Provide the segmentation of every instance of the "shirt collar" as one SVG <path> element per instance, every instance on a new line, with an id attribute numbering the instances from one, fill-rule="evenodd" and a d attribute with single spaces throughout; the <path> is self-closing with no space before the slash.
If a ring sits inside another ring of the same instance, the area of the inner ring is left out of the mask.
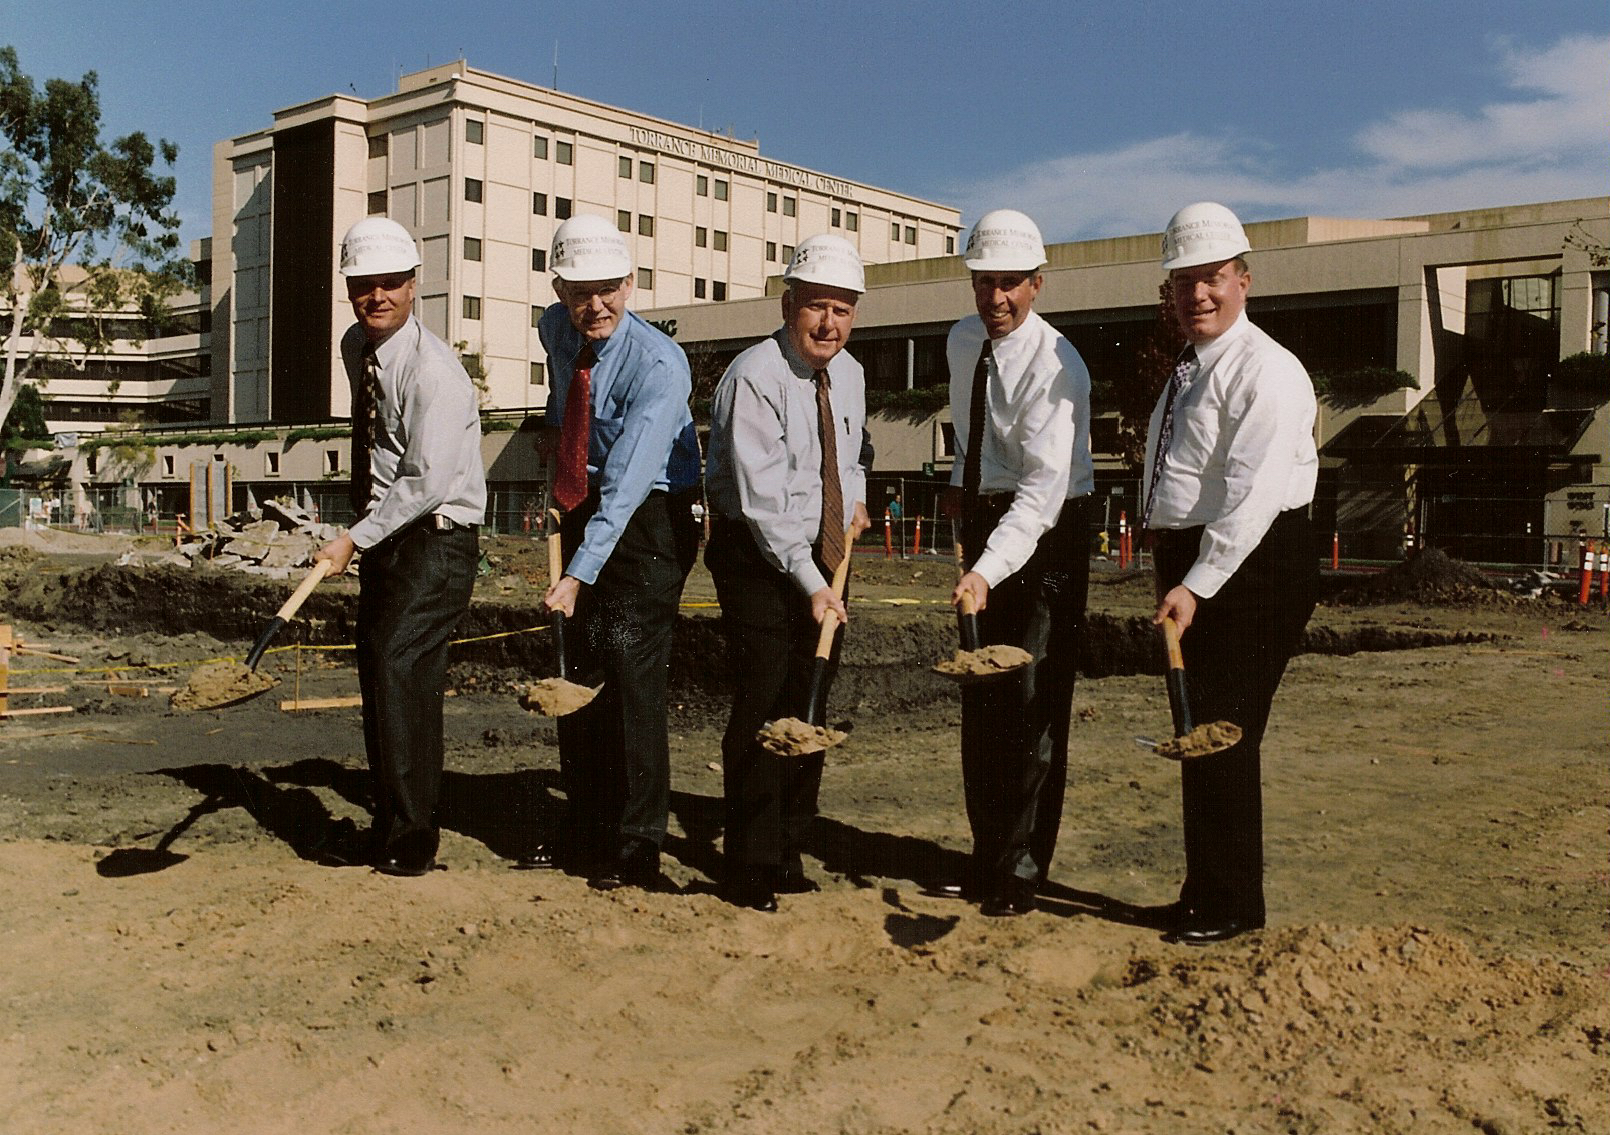
<path id="1" fill-rule="evenodd" d="M 795 349 L 786 327 L 778 329 L 773 335 L 778 341 L 784 361 L 797 378 L 807 381 L 815 381 L 815 369 L 805 362 Z M 829 360 L 828 367 L 823 369 L 831 370 L 833 360 Z"/>
<path id="2" fill-rule="evenodd" d="M 418 322 L 411 313 L 405 323 L 374 348 L 375 357 L 382 370 L 388 369 L 402 353 L 408 343 L 412 342 L 417 343 L 418 337 Z"/>
<path id="3" fill-rule="evenodd" d="M 1205 369 L 1214 364 L 1235 341 L 1248 332 L 1251 325 L 1244 309 L 1229 328 L 1216 338 L 1195 345 L 1196 356 L 1199 366 Z"/>

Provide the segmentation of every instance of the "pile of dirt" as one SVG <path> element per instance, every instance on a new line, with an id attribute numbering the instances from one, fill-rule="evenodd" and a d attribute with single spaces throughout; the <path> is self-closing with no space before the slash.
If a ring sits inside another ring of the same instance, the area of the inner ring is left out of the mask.
<path id="1" fill-rule="evenodd" d="M 1338 604 L 1358 606 L 1407 601 L 1431 604 L 1452 605 L 1514 600 L 1512 596 L 1502 590 L 1476 567 L 1451 557 L 1434 546 L 1423 546 L 1404 561 L 1362 582 L 1338 592 L 1330 601 Z"/>

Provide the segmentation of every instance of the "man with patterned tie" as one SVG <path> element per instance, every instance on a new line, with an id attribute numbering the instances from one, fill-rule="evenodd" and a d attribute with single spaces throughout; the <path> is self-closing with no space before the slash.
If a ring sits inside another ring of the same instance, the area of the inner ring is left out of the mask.
<path id="1" fill-rule="evenodd" d="M 1041 236 L 1032 219 L 1012 209 L 986 213 L 971 231 L 964 254 L 977 312 L 953 325 L 946 344 L 957 453 L 945 510 L 959 521 L 965 570 L 953 592 L 952 603 L 978 612 L 981 643 L 1014 645 L 1027 651 L 1033 661 L 1010 676 L 963 686 L 961 747 L 965 800 L 974 843 L 971 875 L 957 889 L 980 900 L 984 915 L 1009 916 L 1029 912 L 1051 865 L 1060 823 L 1066 780 L 1072 698 L 1088 588 L 1089 503 L 1094 484 L 1090 447 L 1089 374 L 1076 349 L 1032 309 L 1046 260 Z"/>
<path id="2" fill-rule="evenodd" d="M 1261 745 L 1276 689 L 1316 602 L 1319 563 L 1308 514 L 1316 483 L 1315 396 L 1309 376 L 1296 357 L 1245 318 L 1251 275 L 1244 255 L 1251 249 L 1238 218 L 1221 204 L 1204 202 L 1186 206 L 1173 216 L 1163 238 L 1163 267 L 1170 279 L 1175 315 L 1189 344 L 1152 416 L 1142 482 L 1149 489 L 1142 516 L 1154 537 L 1158 601 L 1155 622 L 1172 617 L 1180 630 L 1194 721 L 1229 720 L 1242 728 L 1243 740 L 1228 750 L 1181 764 L 1186 877 L 1177 903 L 1169 910 L 1170 940 L 1197 946 L 1225 940 L 1265 925 L 1262 846 Z"/>
<path id="3" fill-rule="evenodd" d="M 726 812 L 723 892 L 731 902 L 756 910 L 775 911 L 777 893 L 806 893 L 819 888 L 805 873 L 800 851 L 816 809 L 824 756 L 779 757 L 765 751 L 755 739 L 765 720 L 803 716 L 822 620 L 846 621 L 846 605 L 829 583 L 854 538 L 867 528 L 864 377 L 861 365 L 844 349 L 865 287 L 862 263 L 852 244 L 828 233 L 802 241 L 784 273 L 783 328 L 735 358 L 717 387 L 712 404 L 707 492 L 714 519 L 706 555 L 719 600 L 736 691 L 722 747 Z M 829 673 L 835 667 L 842 635 L 830 656 Z"/>
<path id="4" fill-rule="evenodd" d="M 478 555 L 477 526 L 483 521 L 486 495 L 476 391 L 453 350 L 412 316 L 418 251 L 407 229 L 384 217 L 369 217 L 353 225 L 341 243 L 341 269 L 358 323 L 342 337 L 341 352 L 353 390 L 353 504 L 357 520 L 316 554 L 340 574 L 361 548 L 357 648 L 365 741 L 374 797 L 373 866 L 384 873 L 414 877 L 432 870 L 440 837 L 435 815 L 443 766 L 443 703 L 449 640 L 469 604 Z"/>
<path id="5" fill-rule="evenodd" d="M 672 634 L 687 568 L 680 539 L 692 526 L 690 509 L 701 472 L 697 437 L 689 409 L 691 370 L 680 346 L 625 308 L 633 288 L 633 265 L 626 239 L 611 223 L 588 214 L 566 220 L 554 234 L 550 260 L 558 301 L 538 321 L 551 379 L 545 447 L 556 456 L 553 496 L 562 511 L 563 578 L 545 594 L 547 608 L 563 612 L 579 629 L 575 662 L 579 678 L 604 687 L 591 704 L 558 720 L 562 777 L 569 810 L 568 837 L 560 847 L 542 849 L 532 863 L 558 865 L 586 875 L 597 889 L 658 886 L 669 804 L 669 753 L 666 698 Z"/>

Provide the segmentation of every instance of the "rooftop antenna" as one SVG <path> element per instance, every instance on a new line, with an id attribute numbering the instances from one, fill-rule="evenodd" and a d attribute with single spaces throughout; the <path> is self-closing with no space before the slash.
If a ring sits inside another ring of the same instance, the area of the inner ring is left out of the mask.
<path id="1" fill-rule="evenodd" d="M 557 38 L 554 42 L 553 59 L 553 73 L 552 88 L 558 91 L 558 68 L 559 50 Z"/>

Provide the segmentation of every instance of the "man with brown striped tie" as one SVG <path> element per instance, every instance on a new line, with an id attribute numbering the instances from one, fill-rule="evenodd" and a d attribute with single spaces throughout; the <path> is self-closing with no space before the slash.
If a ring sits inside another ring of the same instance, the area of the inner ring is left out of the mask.
<path id="1" fill-rule="evenodd" d="M 706 490 L 714 516 L 706 560 L 716 586 L 736 689 L 723 745 L 726 811 L 724 895 L 735 904 L 759 911 L 776 911 L 776 894 L 816 891 L 801 862 L 801 847 L 816 812 L 823 754 L 781 758 L 766 752 L 754 738 L 766 720 L 804 715 L 813 658 L 823 619 L 846 620 L 845 603 L 828 582 L 848 552 L 848 544 L 867 527 L 864 376 L 861 365 L 844 350 L 865 284 L 858 252 L 844 239 L 827 233 L 803 240 L 785 272 L 781 330 L 734 358 L 713 396 Z M 835 641 L 829 669 L 836 664 L 839 648 Z"/>

